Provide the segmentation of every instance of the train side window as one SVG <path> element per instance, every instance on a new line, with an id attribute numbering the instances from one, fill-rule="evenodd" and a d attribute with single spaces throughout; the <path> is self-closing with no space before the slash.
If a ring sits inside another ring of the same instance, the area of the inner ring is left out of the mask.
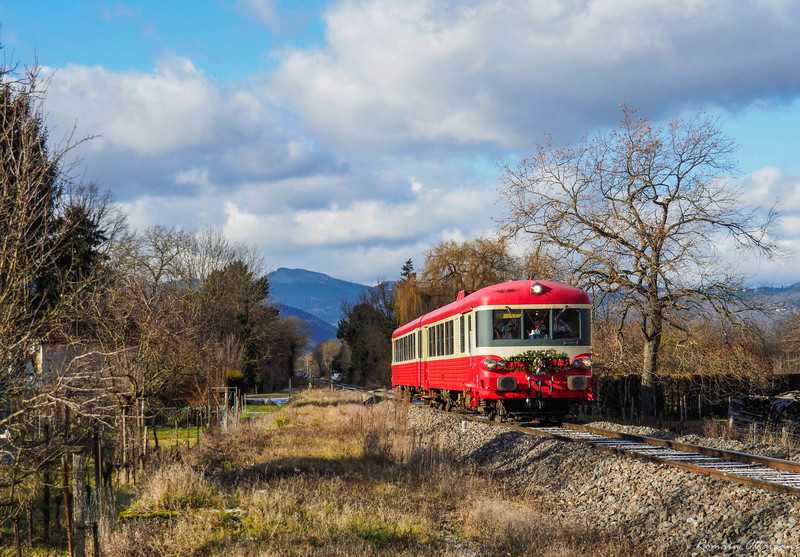
<path id="1" fill-rule="evenodd" d="M 473 336 L 472 335 L 473 328 L 472 325 L 473 321 L 472 319 L 472 315 L 469 315 L 467 320 L 467 324 L 468 334 L 467 332 L 468 340 L 468 349 L 471 350 L 473 344 L 472 341 Z M 477 333 L 477 326 L 476 328 L 476 335 Z"/>
<path id="2" fill-rule="evenodd" d="M 465 353 L 466 351 L 465 326 L 465 322 L 464 317 L 462 314 L 460 317 L 460 353 Z"/>
<path id="3" fill-rule="evenodd" d="M 453 321 L 451 320 L 446 322 L 444 327 L 445 333 L 445 355 L 452 355 L 454 352 L 454 332 Z"/>

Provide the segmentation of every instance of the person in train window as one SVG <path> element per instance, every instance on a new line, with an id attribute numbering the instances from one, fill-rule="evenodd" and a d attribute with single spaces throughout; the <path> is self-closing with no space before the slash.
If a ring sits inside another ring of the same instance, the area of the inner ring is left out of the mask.
<path id="1" fill-rule="evenodd" d="M 556 325 L 554 332 L 554 338 L 572 338 L 575 336 L 570 326 L 565 319 L 559 318 Z"/>
<path id="2" fill-rule="evenodd" d="M 503 337 L 503 325 L 502 320 L 496 320 L 494 326 L 494 332 L 493 330 L 494 339 L 502 339 Z"/>

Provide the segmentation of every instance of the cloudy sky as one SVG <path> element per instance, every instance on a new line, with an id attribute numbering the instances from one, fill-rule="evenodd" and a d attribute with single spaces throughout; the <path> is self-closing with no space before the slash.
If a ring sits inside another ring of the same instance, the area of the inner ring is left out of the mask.
<path id="1" fill-rule="evenodd" d="M 96 136 L 78 148 L 85 177 L 112 191 L 136 228 L 159 223 L 189 229 L 212 224 L 232 238 L 260 247 L 270 268 L 300 267 L 359 282 L 396 278 L 408 257 L 419 267 L 426 249 L 445 239 L 469 239 L 492 230 L 503 209 L 498 193 L 500 162 L 515 162 L 547 134 L 563 145 L 620 122 L 619 102 L 626 101 L 654 120 L 667 120 L 701 106 L 719 116 L 727 133 L 738 143 L 739 179 L 746 185 L 747 202 L 768 208 L 778 200 L 785 217 L 776 231 L 790 254 L 782 263 L 747 262 L 757 282 L 784 286 L 800 279 L 800 2 L 777 0 L 718 2 L 702 0 L 462 0 L 359 0 L 294 2 L 278 0 L 175 0 L 165 1 L 38 0 L 0 3 L 0 38 L 6 58 L 24 65 L 39 64 L 49 78 L 46 106 L 52 136 L 61 137 L 75 127 L 79 136 Z"/>

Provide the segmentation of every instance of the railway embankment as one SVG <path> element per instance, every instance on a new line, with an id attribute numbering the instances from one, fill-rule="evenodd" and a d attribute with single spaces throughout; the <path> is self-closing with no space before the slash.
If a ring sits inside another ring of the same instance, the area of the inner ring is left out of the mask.
<path id="1" fill-rule="evenodd" d="M 465 421 L 456 414 L 433 413 L 424 408 L 410 407 L 409 422 L 417 430 L 434 436 L 442 446 L 478 466 L 485 467 L 508 485 L 545 503 L 563 525 L 589 526 L 601 529 L 616 538 L 644 548 L 652 555 L 800 555 L 800 498 L 775 493 L 662 465 L 599 452 L 588 447 L 532 436 L 491 425 Z M 641 435 L 659 436 L 676 440 L 800 461 L 797 451 L 719 438 L 679 437 L 669 432 L 606 423 L 601 426 Z"/>

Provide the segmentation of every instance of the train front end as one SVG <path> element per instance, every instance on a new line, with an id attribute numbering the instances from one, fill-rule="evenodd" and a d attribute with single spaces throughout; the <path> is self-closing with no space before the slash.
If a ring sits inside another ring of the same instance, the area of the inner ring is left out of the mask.
<path id="1" fill-rule="evenodd" d="M 593 401 L 592 353 L 591 346 L 591 305 L 588 295 L 582 290 L 565 284 L 543 281 L 514 281 L 481 291 L 482 298 L 475 307 L 475 347 L 473 360 L 474 384 L 470 405 L 477 406 L 489 415 L 530 418 L 559 418 L 568 412 L 572 406 Z"/>

